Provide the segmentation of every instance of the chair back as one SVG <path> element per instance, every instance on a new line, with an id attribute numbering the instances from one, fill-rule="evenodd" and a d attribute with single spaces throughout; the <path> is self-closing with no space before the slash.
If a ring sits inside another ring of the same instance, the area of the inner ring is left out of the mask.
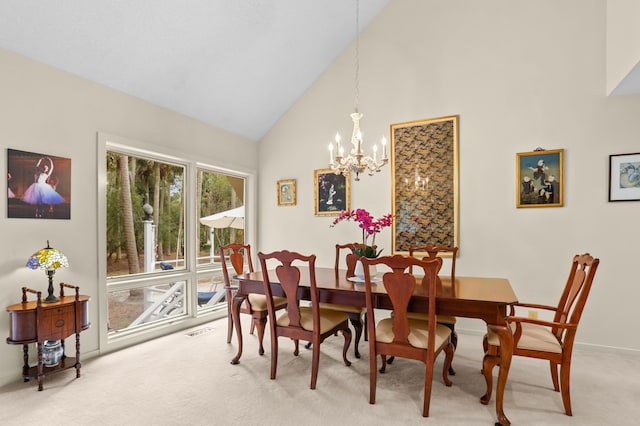
<path id="1" fill-rule="evenodd" d="M 344 258 L 347 270 L 346 275 L 348 277 L 354 276 L 355 268 L 357 260 L 357 256 L 355 253 L 355 243 L 348 243 L 346 244 L 336 244 L 335 260 L 335 264 L 334 268 L 336 277 L 337 280 L 339 277 L 340 263 L 341 257 L 341 253 L 343 250 L 348 251 Z"/>
<path id="2" fill-rule="evenodd" d="M 374 294 L 368 265 L 384 265 L 392 271 L 382 274 L 382 282 L 385 290 L 388 295 L 393 307 L 393 329 L 394 335 L 393 344 L 409 345 L 409 320 L 407 316 L 410 300 L 416 291 L 417 283 L 416 278 L 410 270 L 414 267 L 418 269 L 418 273 L 425 276 L 421 282 L 423 289 L 428 296 L 428 307 L 425 311 L 429 318 L 429 329 L 428 350 L 433 354 L 435 341 L 436 313 L 436 292 L 438 277 L 442 264 L 442 259 L 438 257 L 423 259 L 396 255 L 392 256 L 383 256 L 373 259 L 361 258 L 364 267 L 368 326 L 370 342 L 375 342 L 375 315 L 373 307 Z"/>
<path id="3" fill-rule="evenodd" d="M 245 256 L 247 261 L 248 272 L 255 272 L 252 264 L 251 247 L 248 245 L 233 243 L 232 244 L 224 245 L 219 247 L 219 254 L 225 283 L 230 283 L 230 279 L 227 267 L 226 256 L 228 252 L 229 264 L 230 262 L 237 276 L 245 272 L 244 268 L 245 262 Z"/>
<path id="4" fill-rule="evenodd" d="M 319 319 L 318 299 L 315 272 L 316 255 L 305 256 L 299 253 L 284 250 L 270 253 L 258 253 L 261 267 L 269 317 L 273 328 L 277 323 L 275 315 L 276 310 L 273 299 L 274 295 L 286 297 L 287 301 L 286 309 L 289 319 L 289 328 L 302 328 L 300 321 L 301 317 L 300 311 L 301 285 L 301 270 L 299 266 L 293 265 L 294 261 L 308 267 L 309 277 L 309 283 L 313 313 L 314 330 L 318 329 Z M 277 265 L 275 271 L 279 288 L 272 287 L 269 277 L 269 270 L 266 262 L 273 259 Z"/>
<path id="5" fill-rule="evenodd" d="M 566 285 L 559 302 L 554 318 L 554 322 L 566 324 L 566 323 L 575 324 L 576 329 L 580 319 L 589 294 L 596 271 L 599 264 L 599 259 L 593 257 L 587 253 L 579 255 L 575 255 L 573 259 L 572 264 Z M 553 333 L 561 341 L 562 335 L 566 328 L 559 328 L 557 327 L 553 329 Z M 571 334 L 575 336 L 575 328 Z"/>
<path id="6" fill-rule="evenodd" d="M 345 256 L 346 270 L 346 277 L 353 277 L 355 274 L 355 269 L 358 258 L 355 249 L 360 248 L 364 245 L 361 243 L 347 243 L 345 244 L 336 244 L 335 263 L 334 267 L 336 279 L 338 279 L 339 275 L 341 255 L 341 251 L 344 250 L 348 252 Z M 378 246 L 373 246 L 374 251 Z"/>
<path id="7" fill-rule="evenodd" d="M 409 256 L 415 257 L 421 255 L 428 258 L 434 258 L 443 253 L 451 253 L 451 278 L 453 283 L 455 279 L 455 271 L 456 261 L 458 250 L 458 246 L 448 246 L 433 244 L 428 244 L 421 246 L 413 246 L 409 247 Z"/>

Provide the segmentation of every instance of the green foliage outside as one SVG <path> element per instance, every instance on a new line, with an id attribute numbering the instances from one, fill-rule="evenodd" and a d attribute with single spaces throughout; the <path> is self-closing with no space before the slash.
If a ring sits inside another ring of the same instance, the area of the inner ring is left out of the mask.
<path id="1" fill-rule="evenodd" d="M 106 156 L 107 180 L 106 194 L 107 238 L 107 261 L 108 265 L 117 263 L 127 256 L 127 248 L 137 247 L 137 253 L 140 258 L 144 252 L 143 205 L 147 202 L 153 209 L 153 221 L 157 226 L 156 232 L 158 261 L 169 259 L 184 259 L 184 185 L 185 167 L 132 156 L 125 157 L 120 153 L 109 151 Z M 201 217 L 243 205 L 243 194 L 237 195 L 230 181 L 233 177 L 198 169 L 198 185 L 199 217 Z M 216 229 L 214 246 L 216 253 L 219 243 L 226 244 L 231 241 L 243 241 L 243 230 L 229 229 Z M 199 229 L 198 242 L 201 255 L 209 255 L 209 228 L 198 223 Z M 123 172 L 128 174 L 131 196 L 131 207 L 123 206 L 122 187 Z M 124 224 L 127 215 L 131 215 L 133 220 L 133 238 L 136 246 L 127 245 L 127 235 Z M 128 271 L 109 271 L 108 276 L 133 273 L 130 266 Z M 124 158 L 129 162 L 126 172 L 119 168 L 119 162 Z"/>

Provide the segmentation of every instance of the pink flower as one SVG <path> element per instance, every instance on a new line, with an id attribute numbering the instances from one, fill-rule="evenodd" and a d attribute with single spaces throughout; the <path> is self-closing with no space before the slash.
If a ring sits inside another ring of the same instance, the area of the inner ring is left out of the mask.
<path id="1" fill-rule="evenodd" d="M 392 214 L 385 215 L 376 221 L 369 212 L 363 209 L 357 209 L 355 210 L 342 210 L 337 218 L 332 223 L 329 227 L 332 227 L 344 220 L 350 221 L 352 219 L 360 224 L 358 226 L 362 229 L 363 239 L 362 241 L 363 249 L 356 252 L 359 256 L 373 257 L 377 257 L 382 250 L 376 253 L 373 247 L 375 244 L 375 237 L 383 228 L 391 226 L 392 222 Z M 372 236 L 371 245 L 367 244 L 368 236 Z"/>

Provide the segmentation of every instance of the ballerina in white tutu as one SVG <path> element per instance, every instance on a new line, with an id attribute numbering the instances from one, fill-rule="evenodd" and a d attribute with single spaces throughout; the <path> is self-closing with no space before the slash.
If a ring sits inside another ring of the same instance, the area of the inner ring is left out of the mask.
<path id="1" fill-rule="evenodd" d="M 48 182 L 53 170 L 53 161 L 48 157 L 41 157 L 36 165 L 35 182 L 30 185 L 25 192 L 22 198 L 23 201 L 29 204 L 36 205 L 36 210 L 35 217 L 39 218 L 43 217 L 46 205 L 51 206 L 51 211 L 54 204 L 62 203 L 64 199 Z"/>
<path id="2" fill-rule="evenodd" d="M 7 186 L 8 190 L 8 199 L 15 198 L 15 194 L 14 193 L 9 186 L 9 182 L 11 181 L 12 177 L 11 173 L 8 173 L 8 182 Z"/>

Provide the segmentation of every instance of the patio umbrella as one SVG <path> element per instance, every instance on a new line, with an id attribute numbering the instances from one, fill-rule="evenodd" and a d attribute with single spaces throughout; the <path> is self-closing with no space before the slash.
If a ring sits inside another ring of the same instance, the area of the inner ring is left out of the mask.
<path id="1" fill-rule="evenodd" d="M 244 218 L 245 210 L 244 205 L 233 209 L 221 212 L 208 216 L 200 218 L 200 223 L 211 228 L 225 228 L 244 229 Z"/>

